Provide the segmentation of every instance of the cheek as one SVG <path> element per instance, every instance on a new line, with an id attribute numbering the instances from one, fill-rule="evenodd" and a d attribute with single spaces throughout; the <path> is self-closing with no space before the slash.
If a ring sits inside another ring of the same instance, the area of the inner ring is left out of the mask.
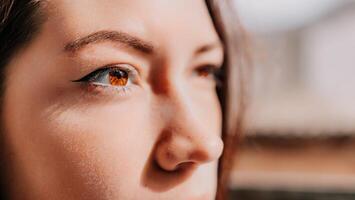
<path id="1" fill-rule="evenodd" d="M 104 176 L 110 179 L 116 177 L 120 177 L 120 182 L 124 181 L 137 180 L 131 176 L 137 176 L 144 167 L 144 164 L 149 156 L 150 150 L 154 143 L 154 137 L 149 130 L 151 129 L 146 105 L 143 101 L 138 104 L 134 104 L 134 102 L 128 102 L 123 105 L 112 104 L 110 105 L 90 106 L 88 105 L 64 111 L 54 112 L 48 117 L 51 119 L 43 128 L 44 135 L 49 138 L 58 150 L 70 162 L 75 164 L 79 169 L 79 173 L 85 172 L 90 173 L 100 172 Z"/>

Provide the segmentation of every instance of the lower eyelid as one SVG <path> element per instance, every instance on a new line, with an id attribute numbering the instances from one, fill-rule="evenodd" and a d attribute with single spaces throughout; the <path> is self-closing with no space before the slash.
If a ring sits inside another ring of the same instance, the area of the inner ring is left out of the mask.
<path id="1" fill-rule="evenodd" d="M 92 94 L 95 95 L 102 95 L 117 96 L 117 95 L 122 97 L 124 96 L 128 96 L 129 93 L 133 92 L 133 91 L 135 88 L 135 86 L 131 84 L 132 85 L 127 86 L 119 87 L 116 86 L 102 85 L 95 83 L 88 83 L 87 88 L 87 92 Z"/>

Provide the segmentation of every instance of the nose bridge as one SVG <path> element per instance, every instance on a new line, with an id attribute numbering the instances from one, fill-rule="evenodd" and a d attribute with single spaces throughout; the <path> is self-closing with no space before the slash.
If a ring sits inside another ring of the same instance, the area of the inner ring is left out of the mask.
<path id="1" fill-rule="evenodd" d="M 169 95 L 165 97 L 165 108 L 169 108 L 168 116 L 164 117 L 165 127 L 161 133 L 161 137 L 158 143 L 156 153 L 156 159 L 159 165 L 164 169 L 170 171 L 174 170 L 185 164 L 201 164 L 215 160 L 220 156 L 223 148 L 223 143 L 218 133 L 213 129 L 209 129 L 210 124 L 205 124 L 203 118 L 207 116 L 199 116 L 197 110 L 200 109 L 195 103 L 194 105 L 192 101 L 181 86 L 171 83 Z"/>
<path id="2" fill-rule="evenodd" d="M 170 91 L 166 97 L 167 101 L 166 106 L 169 107 L 170 112 L 168 112 L 172 115 L 168 118 L 169 120 L 166 127 L 171 127 L 167 128 L 173 133 L 173 135 L 177 136 L 191 140 L 191 142 L 197 138 L 208 137 L 208 130 L 207 132 L 203 129 L 207 128 L 202 124 L 203 116 L 198 116 L 198 109 L 199 109 L 198 105 L 194 105 L 193 101 L 184 87 L 184 84 L 178 81 L 174 81 L 174 79 L 170 79 L 171 81 L 169 89 Z"/>

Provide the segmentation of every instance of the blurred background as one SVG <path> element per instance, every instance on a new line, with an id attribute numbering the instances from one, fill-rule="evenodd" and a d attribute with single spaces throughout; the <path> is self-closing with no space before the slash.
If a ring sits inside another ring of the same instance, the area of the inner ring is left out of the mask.
<path id="1" fill-rule="evenodd" d="M 249 112 L 247 118 L 247 132 L 241 145 L 232 178 L 233 192 L 231 199 L 246 200 L 346 200 L 355 199 L 355 12 L 355 0 L 235 0 L 235 4 L 242 22 L 250 34 L 252 54 L 254 65 L 252 70 Z"/>

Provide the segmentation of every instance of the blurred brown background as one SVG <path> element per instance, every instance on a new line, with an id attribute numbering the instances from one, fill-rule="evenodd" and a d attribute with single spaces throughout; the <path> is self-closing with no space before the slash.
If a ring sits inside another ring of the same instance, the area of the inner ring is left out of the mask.
<path id="1" fill-rule="evenodd" d="M 232 199 L 248 200 L 279 199 L 307 199 L 311 200 L 336 199 L 355 199 L 355 0 L 234 0 L 242 22 L 250 33 L 252 44 L 252 50 L 254 62 L 250 98 L 249 112 L 247 118 L 247 132 L 240 151 L 232 178 L 234 191 Z"/>

